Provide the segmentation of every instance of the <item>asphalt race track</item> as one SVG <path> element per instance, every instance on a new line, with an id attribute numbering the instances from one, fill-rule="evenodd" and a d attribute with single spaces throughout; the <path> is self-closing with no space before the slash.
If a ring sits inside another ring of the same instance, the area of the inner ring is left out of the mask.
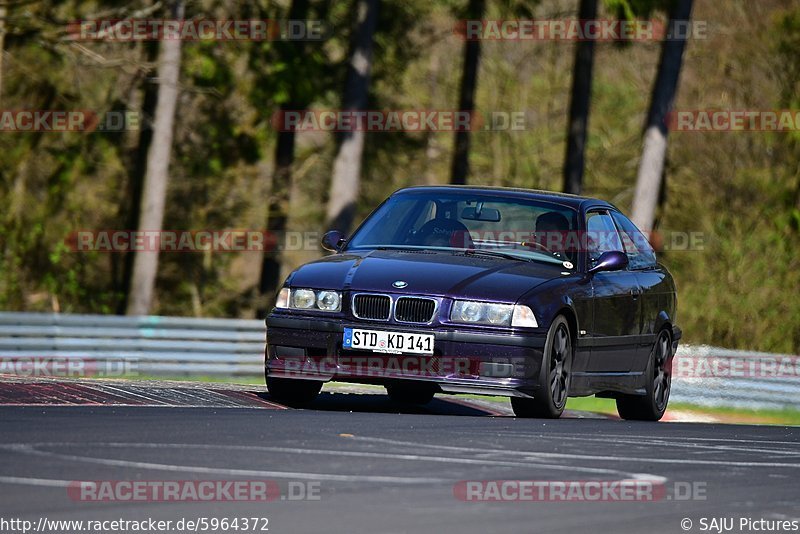
<path id="1" fill-rule="evenodd" d="M 796 520 L 800 515 L 800 441 L 797 428 L 673 423 L 630 423 L 617 420 L 574 417 L 553 421 L 521 420 L 473 404 L 436 399 L 428 407 L 405 409 L 393 405 L 382 395 L 323 394 L 309 409 L 287 409 L 257 391 L 233 388 L 227 393 L 196 386 L 194 396 L 173 386 L 156 393 L 115 385 L 116 402 L 109 403 L 97 392 L 76 393 L 71 383 L 71 402 L 39 401 L 21 392 L 33 390 L 30 383 L 0 380 L 0 450 L 0 518 L 84 520 L 129 519 L 268 518 L 269 532 L 609 532 L 685 532 L 686 519 L 693 521 L 690 531 L 701 532 L 701 518 L 736 518 L 736 533 L 741 519 Z M 149 481 L 268 480 L 280 490 L 270 502 L 155 502 L 144 500 L 101 502 L 75 498 L 74 481 Z M 654 499 L 620 500 L 465 501 L 465 481 L 475 481 L 486 490 L 487 482 L 506 480 L 570 482 L 636 480 L 652 481 L 659 489 Z M 149 397 L 124 402 L 125 394 Z M 59 390 L 58 381 L 39 386 Z"/>

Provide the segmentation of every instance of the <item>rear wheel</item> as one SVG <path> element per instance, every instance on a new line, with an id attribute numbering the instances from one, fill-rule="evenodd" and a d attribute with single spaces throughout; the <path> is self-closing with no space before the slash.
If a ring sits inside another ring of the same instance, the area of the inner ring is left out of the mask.
<path id="1" fill-rule="evenodd" d="M 624 419 L 631 420 L 658 421 L 663 417 L 668 404 L 671 387 L 672 341 L 669 330 L 665 329 L 660 332 L 652 350 L 646 371 L 647 381 L 645 387 L 646 392 L 645 396 L 626 395 L 618 397 L 616 402 L 619 415 Z"/>
<path id="2" fill-rule="evenodd" d="M 540 386 L 534 393 L 534 399 L 512 397 L 511 402 L 514 413 L 519 417 L 558 418 L 563 412 L 568 396 L 570 380 L 570 374 L 573 357 L 573 349 L 569 327 L 566 319 L 562 316 L 558 316 L 553 322 L 549 330 L 543 353 L 542 365 L 539 377 Z"/>
<path id="3" fill-rule="evenodd" d="M 409 384 L 397 383 L 386 385 L 386 389 L 390 399 L 394 402 L 402 404 L 408 404 L 423 405 L 429 403 L 433 398 L 435 394 L 435 389 L 424 384 Z"/>
<path id="4" fill-rule="evenodd" d="M 291 379 L 271 377 L 267 376 L 266 381 L 267 388 L 270 395 L 276 401 L 290 405 L 297 406 L 306 405 L 310 403 L 316 398 L 320 391 L 323 383 L 319 381 L 296 379 Z"/>

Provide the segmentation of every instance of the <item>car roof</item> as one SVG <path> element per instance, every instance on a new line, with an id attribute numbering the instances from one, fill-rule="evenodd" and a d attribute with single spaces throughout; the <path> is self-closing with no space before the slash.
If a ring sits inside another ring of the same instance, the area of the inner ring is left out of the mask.
<path id="1" fill-rule="evenodd" d="M 394 194 L 409 192 L 419 192 L 442 193 L 456 191 L 470 191 L 507 197 L 513 197 L 547 201 L 555 203 L 578 210 L 582 207 L 601 206 L 616 209 L 613 205 L 608 202 L 595 198 L 550 191 L 529 189 L 487 186 L 451 185 L 426 185 L 408 187 L 398 190 Z"/>

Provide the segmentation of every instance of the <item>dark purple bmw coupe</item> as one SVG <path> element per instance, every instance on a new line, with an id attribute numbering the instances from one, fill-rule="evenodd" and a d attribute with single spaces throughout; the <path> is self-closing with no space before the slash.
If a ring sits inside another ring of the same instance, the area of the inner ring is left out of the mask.
<path id="1" fill-rule="evenodd" d="M 349 238 L 334 230 L 323 236 L 323 247 L 336 253 L 302 266 L 288 277 L 267 320 L 266 380 L 270 395 L 283 402 L 301 404 L 314 400 L 324 382 L 333 380 L 384 385 L 394 402 L 428 403 L 435 393 L 471 393 L 509 396 L 517 416 L 556 418 L 563 412 L 568 396 L 615 397 L 620 416 L 627 419 L 658 420 L 664 415 L 669 400 L 672 358 L 682 332 L 676 326 L 676 289 L 669 271 L 658 263 L 653 250 L 631 221 L 610 203 L 594 199 L 537 191 L 480 187 L 429 186 L 403 189 L 388 197 Z"/>

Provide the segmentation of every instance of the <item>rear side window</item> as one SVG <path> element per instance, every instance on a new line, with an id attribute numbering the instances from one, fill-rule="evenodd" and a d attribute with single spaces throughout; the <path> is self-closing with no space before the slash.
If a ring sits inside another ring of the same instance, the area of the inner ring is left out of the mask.
<path id="1" fill-rule="evenodd" d="M 630 220 L 619 212 L 611 211 L 614 221 L 620 229 L 620 235 L 627 255 L 629 259 L 629 269 L 635 270 L 648 268 L 656 266 L 656 254 L 646 238 Z"/>

